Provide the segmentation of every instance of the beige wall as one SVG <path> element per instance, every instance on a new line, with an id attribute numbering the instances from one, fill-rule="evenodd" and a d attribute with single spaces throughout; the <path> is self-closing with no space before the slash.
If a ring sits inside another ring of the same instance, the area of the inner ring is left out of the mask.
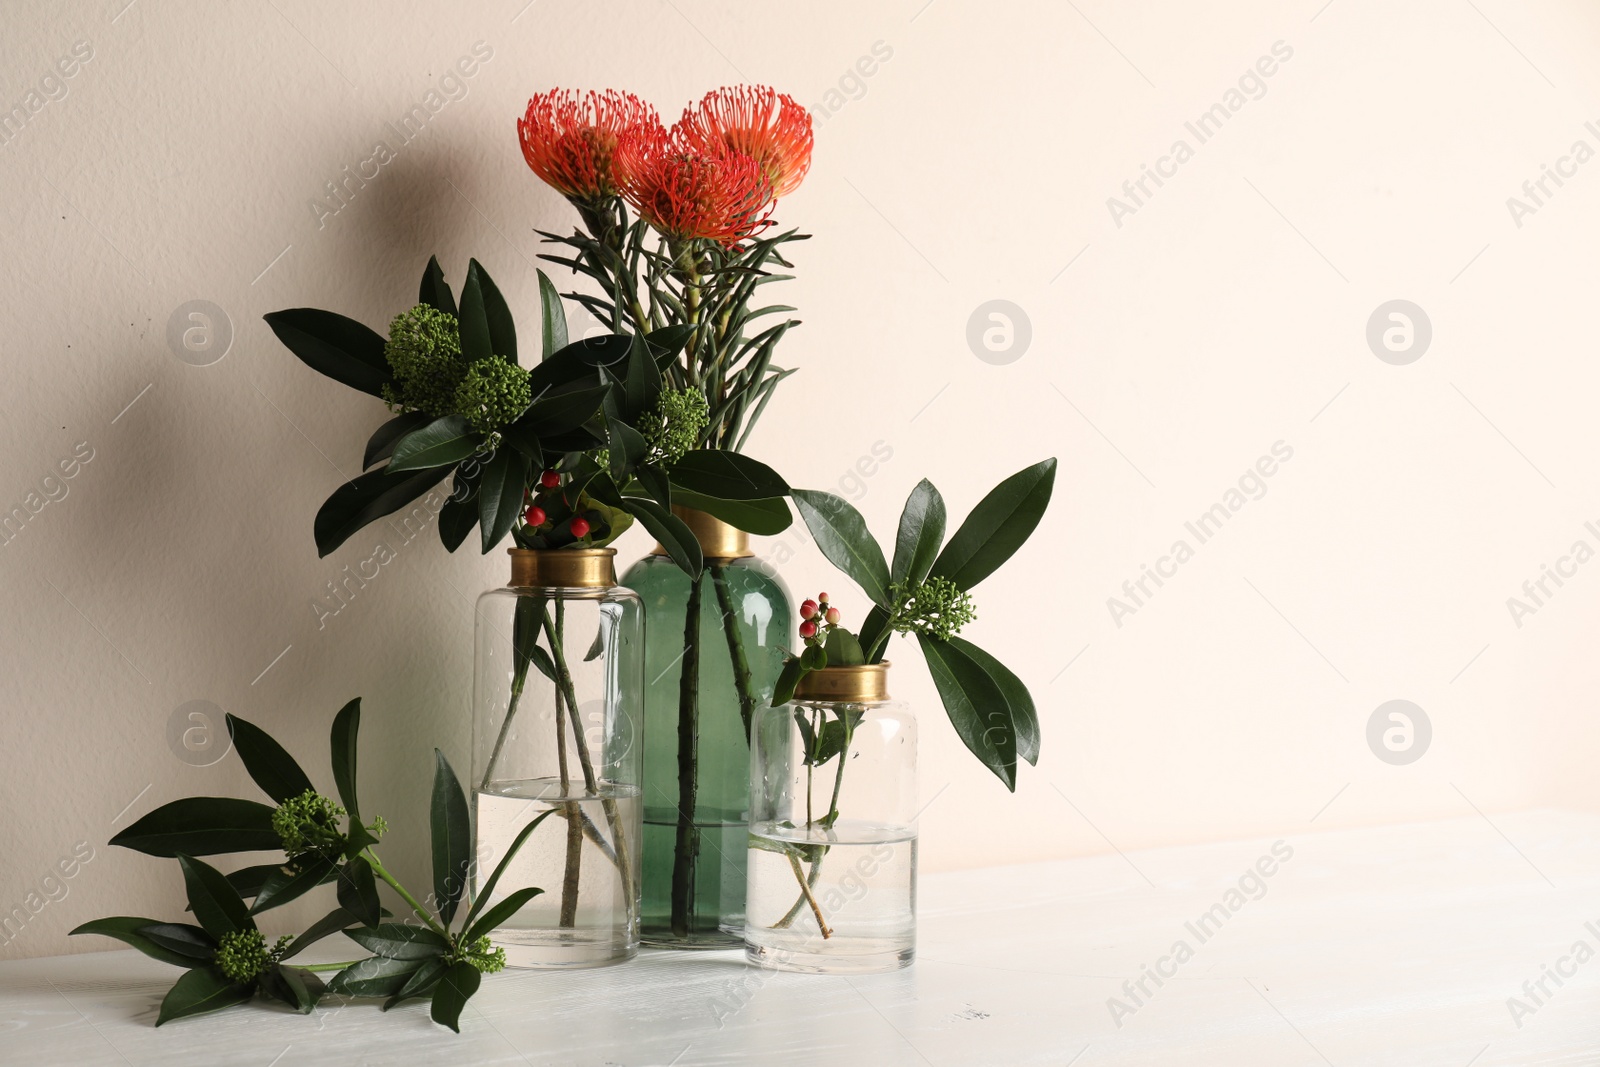
<path id="1" fill-rule="evenodd" d="M 251 792 L 235 758 L 202 768 L 178 758 L 190 700 L 260 721 L 322 771 L 328 718 L 351 695 L 365 696 L 367 811 L 389 816 L 400 871 L 420 880 L 429 746 L 465 762 L 472 596 L 502 578 L 504 562 L 375 527 L 318 561 L 310 521 L 384 413 L 379 404 L 319 379 L 273 340 L 261 314 L 300 304 L 337 309 L 378 326 L 410 301 L 429 252 L 457 278 L 472 254 L 488 265 L 526 325 L 534 320 L 534 228 L 568 228 L 573 215 L 524 168 L 512 125 L 530 93 L 554 85 L 629 88 L 673 115 L 691 96 L 735 80 L 767 81 L 820 108 L 815 170 L 779 216 L 812 232 L 785 297 L 804 317 L 780 360 L 797 366 L 751 448 L 802 486 L 843 489 L 887 538 L 907 490 L 926 474 L 961 515 L 995 479 L 1048 454 L 1061 457 L 1056 502 L 1032 545 L 980 590 L 973 636 L 1020 672 L 1041 703 L 1044 759 L 1009 797 L 954 740 L 914 649 L 896 648 L 896 687 L 924 713 L 924 854 L 929 869 L 1007 863 L 1163 843 L 1595 801 L 1593 701 L 1600 562 L 1585 563 L 1533 613 L 1514 621 L 1506 601 L 1579 540 L 1600 550 L 1600 497 L 1593 490 L 1595 225 L 1600 219 L 1600 161 L 1587 162 L 1519 220 L 1505 202 L 1583 141 L 1600 150 L 1596 11 L 1576 0 L 1384 3 L 928 3 L 753 5 L 728 2 L 355 4 L 95 0 L 6 6 L 0 14 L 0 107 L 45 101 L 0 149 L 3 505 L 47 502 L 0 550 L 1 910 L 37 905 L 0 957 L 103 948 L 64 937 L 73 924 L 107 913 L 175 915 L 182 906 L 174 866 L 103 845 L 117 827 L 180 794 Z M 1416 302 L 1432 321 L 1432 346 L 1409 366 L 1381 362 L 1364 337 L 1373 309 L 1395 298 Z M 1406 767 L 1380 762 L 1365 740 L 1373 709 L 1401 697 L 1426 710 L 1432 747 Z M 313 205 L 432 89 L 444 106 L 347 204 Z M 970 315 L 994 298 L 1024 309 L 1033 341 L 1013 363 L 980 361 L 965 339 Z M 195 299 L 221 307 L 233 334 L 223 359 L 194 367 L 168 343 L 169 319 Z M 797 595 L 826 587 L 857 620 L 862 600 L 794 533 L 771 542 Z M 1280 442 L 1292 453 L 1206 544 L 1184 529 Z M 1194 551 L 1134 612 L 1115 619 L 1106 601 L 1183 538 Z M 398 554 L 337 616 L 318 618 L 317 597 L 384 541 Z M 1278 48 L 1205 144 L 1185 129 Z M 1121 190 L 1147 164 L 1171 175 L 1133 199 Z M 76 45 L 93 58 L 42 84 Z M 1162 162 L 1180 138 L 1193 158 Z"/>

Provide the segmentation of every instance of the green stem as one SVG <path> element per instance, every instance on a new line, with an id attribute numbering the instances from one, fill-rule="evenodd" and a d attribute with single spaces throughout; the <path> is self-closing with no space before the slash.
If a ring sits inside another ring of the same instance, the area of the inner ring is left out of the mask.
<path id="1" fill-rule="evenodd" d="M 786 914 L 777 922 L 772 925 L 772 929 L 781 929 L 790 926 L 803 907 L 820 877 L 820 866 L 829 846 L 817 844 L 815 858 L 811 861 L 809 875 L 801 880 L 802 892 Z M 843 720 L 847 724 L 845 742 L 838 756 L 839 762 L 830 799 L 830 811 L 827 818 L 830 831 L 837 818 L 839 798 L 848 755 L 848 751 L 853 732 L 848 726 L 849 720 L 847 716 Z M 808 778 L 808 828 L 809 824 L 809 782 Z M 797 860 L 795 866 L 798 873 Z"/>
<path id="2" fill-rule="evenodd" d="M 546 610 L 544 616 L 546 631 L 550 638 L 558 685 L 566 695 L 567 707 L 586 792 L 590 796 L 600 796 L 599 785 L 583 735 L 576 694 L 565 654 L 563 641 Z M 633 898 L 633 882 L 625 829 L 614 797 L 602 797 L 602 804 L 613 839 L 615 860 L 624 896 L 631 909 Z"/>
<path id="3" fill-rule="evenodd" d="M 677 757 L 679 790 L 674 862 L 671 887 L 671 928 L 675 937 L 688 937 L 694 890 L 694 870 L 699 850 L 699 834 L 694 822 L 696 810 L 698 747 L 698 700 L 701 610 L 703 578 L 692 578 L 685 617 L 684 650 L 681 667 Z"/>
<path id="4" fill-rule="evenodd" d="M 559 925 L 564 928 L 575 927 L 579 885 L 582 839 L 582 830 L 578 817 L 580 811 L 575 802 L 564 800 L 570 795 L 570 783 L 566 736 L 565 699 L 563 691 L 558 687 L 556 694 L 556 726 L 561 794 L 564 799 L 563 814 L 568 823 L 565 863 L 559 919 Z M 552 632 L 552 647 L 564 638 L 564 601 L 556 600 L 555 628 Z"/>
<path id="5" fill-rule="evenodd" d="M 370 848 L 364 851 L 363 856 L 376 875 L 392 887 L 406 902 L 418 917 L 437 933 L 447 938 L 450 936 L 448 930 L 435 920 L 392 874 L 386 870 L 374 852 Z"/>
<path id="6" fill-rule="evenodd" d="M 726 576 L 726 567 L 720 564 L 714 564 L 709 566 L 722 614 L 725 634 L 728 644 L 734 679 L 747 745 L 750 739 L 755 700 L 752 688 L 752 678 L 737 615 Z"/>
<path id="7" fill-rule="evenodd" d="M 801 868 L 799 860 L 792 849 L 786 849 L 785 853 L 796 877 L 800 884 L 802 893 L 802 901 L 809 904 L 812 910 L 820 931 L 824 939 L 830 938 L 833 932 L 827 923 L 809 884 Z"/>
<path id="8" fill-rule="evenodd" d="M 518 597 L 513 620 L 513 646 L 514 668 L 511 693 L 507 709 L 486 767 L 480 789 L 488 791 L 494 771 L 505 744 L 525 686 L 528 669 L 531 662 L 531 653 L 523 655 L 523 650 L 537 643 L 539 620 L 533 613 L 542 605 L 544 598 Z M 531 635 L 524 632 L 529 624 L 536 628 Z"/>

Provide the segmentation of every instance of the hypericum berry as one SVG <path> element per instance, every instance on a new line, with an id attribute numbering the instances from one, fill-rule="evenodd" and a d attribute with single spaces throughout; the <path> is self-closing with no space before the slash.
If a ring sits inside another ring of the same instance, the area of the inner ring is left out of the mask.
<path id="1" fill-rule="evenodd" d="M 818 612 L 819 605 L 816 601 L 808 599 L 801 604 L 800 613 L 803 619 L 812 619 Z"/>
<path id="2" fill-rule="evenodd" d="M 809 639 L 815 636 L 817 632 L 816 624 L 808 620 L 802 622 L 799 627 L 799 635 L 804 639 Z"/>
<path id="3" fill-rule="evenodd" d="M 839 609 L 830 607 L 826 611 L 825 616 L 826 622 L 831 625 L 838 624 L 840 617 Z"/>
<path id="4" fill-rule="evenodd" d="M 560 484 L 560 476 L 555 470 L 544 470 L 540 477 L 540 485 L 546 489 L 552 489 L 557 488 Z"/>
<path id="5" fill-rule="evenodd" d="M 570 530 L 573 536 L 580 539 L 588 535 L 591 528 L 589 522 L 580 516 L 572 519 L 570 525 Z"/>
<path id="6" fill-rule="evenodd" d="M 820 604 L 825 605 L 829 602 L 829 595 L 825 592 L 823 592 L 818 595 L 818 600 Z"/>
<path id="7" fill-rule="evenodd" d="M 525 513 L 525 520 L 528 525 L 535 527 L 543 526 L 547 520 L 547 516 L 545 512 L 540 506 L 535 505 L 529 507 Z"/>

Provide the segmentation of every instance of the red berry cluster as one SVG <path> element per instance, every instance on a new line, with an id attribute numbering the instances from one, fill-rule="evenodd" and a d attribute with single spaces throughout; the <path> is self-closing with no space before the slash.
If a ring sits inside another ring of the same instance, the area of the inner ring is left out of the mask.
<path id="1" fill-rule="evenodd" d="M 815 600 L 808 599 L 802 603 L 800 610 L 802 620 L 798 629 L 799 636 L 809 645 L 821 645 L 825 643 L 828 632 L 839 623 L 840 613 L 838 609 L 828 606 L 828 593 L 822 592 Z"/>
<path id="2" fill-rule="evenodd" d="M 530 503 L 525 512 L 524 519 L 528 526 L 536 531 L 542 529 L 549 521 L 545 508 L 536 503 Z M 580 540 L 591 532 L 591 523 L 581 515 L 576 515 L 567 520 L 567 528 L 573 538 Z M 546 469 L 539 477 L 538 484 L 541 490 L 546 493 L 557 490 L 561 487 L 562 481 L 561 475 L 557 471 Z M 532 499 L 531 490 L 528 497 Z"/>

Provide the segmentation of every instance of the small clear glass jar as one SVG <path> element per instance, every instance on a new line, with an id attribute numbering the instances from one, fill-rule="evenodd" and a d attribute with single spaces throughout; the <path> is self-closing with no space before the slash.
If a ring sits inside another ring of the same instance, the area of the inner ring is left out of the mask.
<path id="1" fill-rule="evenodd" d="M 537 886 L 544 890 L 489 936 L 513 967 L 574 969 L 631 959 L 638 950 L 644 616 L 639 596 L 615 583 L 614 549 L 511 550 L 512 574 L 510 585 L 484 593 L 477 600 L 473 752 L 474 895 L 498 865 L 520 831 L 543 812 L 555 810 L 523 844 L 495 888 L 493 903 L 522 887 Z"/>
<path id="2" fill-rule="evenodd" d="M 917 848 L 916 723 L 908 705 L 888 699 L 887 664 L 828 668 L 805 675 L 791 704 L 760 709 L 752 735 L 751 792 L 745 943 L 748 961 L 764 967 L 814 973 L 855 974 L 888 971 L 908 966 L 914 958 Z"/>

